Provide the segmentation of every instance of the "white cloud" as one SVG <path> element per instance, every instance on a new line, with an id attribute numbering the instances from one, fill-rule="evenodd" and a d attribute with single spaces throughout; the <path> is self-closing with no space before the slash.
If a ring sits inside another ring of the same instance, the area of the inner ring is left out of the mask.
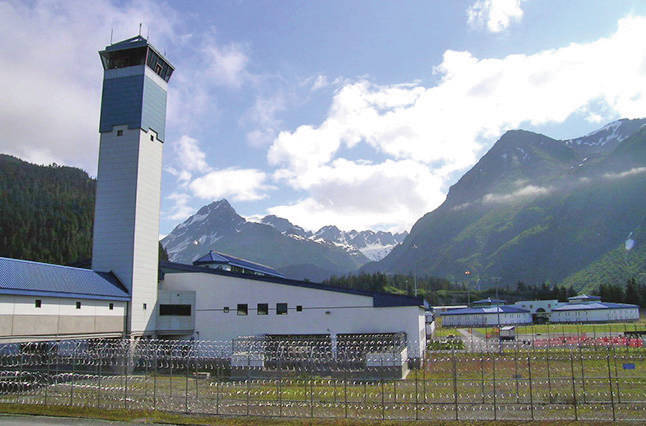
<path id="1" fill-rule="evenodd" d="M 301 203 L 280 206 L 281 214 L 290 218 L 307 217 L 304 202 L 322 217 L 338 217 L 340 227 L 350 222 L 350 216 L 337 215 L 338 204 L 330 204 L 323 193 L 314 191 L 328 184 L 352 195 L 363 186 L 361 180 L 339 180 L 338 176 L 346 172 L 347 166 L 342 170 L 334 162 L 361 143 L 382 155 L 397 161 L 413 161 L 427 167 L 435 180 L 426 190 L 430 194 L 424 206 L 430 210 L 441 202 L 441 194 L 458 173 L 465 171 L 506 130 L 519 127 L 525 123 L 536 125 L 561 123 L 573 115 L 588 116 L 599 108 L 606 114 L 633 118 L 643 116 L 646 106 L 646 46 L 633 41 L 646 38 L 646 18 L 629 17 L 619 21 L 616 34 L 592 42 L 543 51 L 530 55 L 517 54 L 497 59 L 478 59 L 468 52 L 445 51 L 443 62 L 434 69 L 440 77 L 439 83 L 431 88 L 416 84 L 380 86 L 364 80 L 345 85 L 336 92 L 326 118 L 319 124 L 304 124 L 291 131 L 281 131 L 271 145 L 267 157 L 270 164 L 277 167 L 273 178 L 310 193 Z M 387 220 L 379 217 L 379 208 L 368 204 L 363 208 L 357 206 L 357 217 L 363 214 L 365 227 Z M 410 207 L 400 201 L 393 201 L 405 211 L 400 220 L 412 224 Z M 382 180 L 380 190 L 388 195 L 390 183 Z"/>
<path id="2" fill-rule="evenodd" d="M 182 172 L 205 172 L 209 170 L 209 167 L 206 161 L 206 155 L 201 149 L 197 140 L 187 135 L 183 135 L 180 139 L 172 144 L 178 162 L 182 167 Z M 181 179 L 181 171 L 179 176 Z"/>
<path id="3" fill-rule="evenodd" d="M 551 187 L 543 187 L 531 185 L 528 185 L 510 193 L 500 194 L 493 194 L 495 193 L 486 194 L 482 199 L 483 203 L 508 203 L 527 198 L 548 194 L 555 189 Z"/>
<path id="4" fill-rule="evenodd" d="M 270 185 L 266 184 L 267 176 L 264 172 L 254 169 L 246 169 L 229 168 L 225 169 L 212 171 L 205 175 L 195 179 L 188 185 L 194 196 L 202 199 L 211 200 L 227 198 L 237 201 L 252 201 L 262 199 L 266 197 L 265 192 L 274 188 Z"/>
<path id="5" fill-rule="evenodd" d="M 293 204 L 278 206 L 269 209 L 270 213 L 285 217 L 306 228 L 314 230 L 332 223 L 346 229 L 362 229 L 371 228 L 403 230 L 410 223 L 442 201 L 444 194 L 439 190 L 442 179 L 430 172 L 424 164 L 410 160 L 396 161 L 390 160 L 377 164 L 352 161 L 345 159 L 337 159 L 331 164 L 309 170 L 298 176 L 278 176 L 278 180 L 285 179 L 294 188 L 307 191 L 308 197 Z"/>
<path id="6" fill-rule="evenodd" d="M 206 68 L 205 75 L 214 81 L 218 85 L 234 88 L 239 88 L 249 76 L 246 70 L 249 59 L 242 46 L 232 43 L 222 46 L 218 45 L 213 39 L 201 48 L 206 60 Z"/>
<path id="7" fill-rule="evenodd" d="M 604 178 L 609 179 L 618 179 L 630 176 L 632 176 L 646 173 L 646 167 L 641 167 L 637 168 L 633 168 L 629 170 L 623 172 L 615 173 L 607 173 L 603 175 Z"/>
<path id="8" fill-rule="evenodd" d="M 521 7 L 522 0 L 478 0 L 467 9 L 468 24 L 475 28 L 486 26 L 487 30 L 494 33 L 500 32 L 504 30 L 514 21 L 519 22 L 523 16 L 523 11 Z"/>

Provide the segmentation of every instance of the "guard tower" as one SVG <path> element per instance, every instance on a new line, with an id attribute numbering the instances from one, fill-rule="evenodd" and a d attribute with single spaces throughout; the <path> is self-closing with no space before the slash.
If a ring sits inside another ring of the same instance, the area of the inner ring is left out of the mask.
<path id="1" fill-rule="evenodd" d="M 162 159 L 162 148 L 165 137 L 165 126 L 167 85 L 174 69 L 167 59 L 151 46 L 145 38 L 138 36 L 111 45 L 99 52 L 104 72 L 99 131 L 100 141 L 93 241 L 92 268 L 97 271 L 112 271 L 127 288 L 131 295 L 127 331 L 134 336 L 154 334 L 157 292 L 159 223 Z"/>

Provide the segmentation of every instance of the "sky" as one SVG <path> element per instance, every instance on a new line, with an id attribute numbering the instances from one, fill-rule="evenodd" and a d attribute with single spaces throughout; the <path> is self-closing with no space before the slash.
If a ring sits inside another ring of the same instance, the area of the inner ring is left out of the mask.
<path id="1" fill-rule="evenodd" d="M 241 215 L 254 220 L 272 213 L 312 231 L 331 224 L 345 230 L 409 230 L 417 219 L 442 204 L 450 187 L 509 129 L 523 128 L 560 139 L 582 136 L 615 119 L 646 117 L 646 2 L 639 0 L 594 0 L 310 1 L 153 1 L 0 0 L 0 151 L 41 165 L 54 163 L 79 167 L 96 177 L 99 135 L 98 128 L 103 70 L 97 52 L 110 43 L 134 36 L 140 31 L 177 68 L 170 81 L 163 166 L 160 235 L 164 235 L 204 205 L 225 197 Z"/>

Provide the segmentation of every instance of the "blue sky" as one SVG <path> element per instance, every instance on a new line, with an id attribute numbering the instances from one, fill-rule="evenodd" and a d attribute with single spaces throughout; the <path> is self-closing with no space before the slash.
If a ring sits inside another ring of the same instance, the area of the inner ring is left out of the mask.
<path id="1" fill-rule="evenodd" d="M 98 147 L 98 122 L 102 72 L 97 52 L 109 43 L 111 30 L 115 41 L 135 36 L 142 21 L 143 33 L 177 68 L 170 84 L 162 189 L 161 234 L 165 234 L 204 204 L 226 197 L 240 214 L 251 218 L 275 213 L 311 230 L 330 223 L 345 229 L 409 230 L 414 221 L 443 202 L 449 187 L 476 162 L 505 130 L 521 127 L 559 138 L 577 137 L 620 117 L 646 117 L 646 1 L 463 0 L 449 1 L 191 1 L 177 2 L 97 0 L 92 2 L 51 0 L 47 1 L 0 1 L 0 93 L 4 94 L 0 107 L 0 151 L 34 162 L 79 166 L 95 176 Z"/>

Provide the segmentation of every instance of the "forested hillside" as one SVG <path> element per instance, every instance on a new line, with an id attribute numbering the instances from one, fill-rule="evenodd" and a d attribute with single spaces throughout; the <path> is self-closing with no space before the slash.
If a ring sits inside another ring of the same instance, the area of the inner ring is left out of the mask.
<path id="1" fill-rule="evenodd" d="M 96 181 L 80 169 L 56 165 L 44 166 L 31 164 L 11 156 L 0 154 L 0 256 L 59 264 L 66 264 L 89 258 L 91 254 L 93 218 Z"/>

